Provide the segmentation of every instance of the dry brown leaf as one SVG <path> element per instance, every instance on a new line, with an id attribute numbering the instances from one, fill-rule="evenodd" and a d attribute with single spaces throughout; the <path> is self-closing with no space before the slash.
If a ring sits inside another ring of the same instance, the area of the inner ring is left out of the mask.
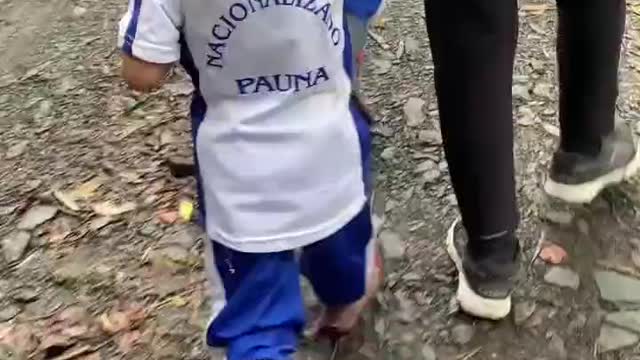
<path id="1" fill-rule="evenodd" d="M 17 353 L 25 355 L 30 354 L 38 348 L 38 340 L 34 333 L 33 329 L 28 325 L 24 324 L 20 324 L 8 328 L 0 329 L 0 343 L 7 346 Z"/>
<path id="2" fill-rule="evenodd" d="M 556 265 L 562 264 L 566 262 L 568 258 L 567 252 L 561 247 L 555 244 L 549 242 L 545 242 L 542 244 L 542 248 L 539 255 L 540 258 L 547 263 L 551 264 Z"/>
<path id="3" fill-rule="evenodd" d="M 54 189 L 53 194 L 56 198 L 61 203 L 66 207 L 73 211 L 78 211 L 80 210 L 80 206 L 76 203 L 75 198 L 71 195 L 67 193 L 63 192 L 59 190 L 55 190 Z"/>
<path id="4" fill-rule="evenodd" d="M 100 323 L 103 331 L 111 335 L 124 331 L 127 331 L 136 328 L 145 319 L 145 311 L 141 306 L 133 305 L 126 309 L 119 311 L 113 311 L 103 314 L 100 318 Z"/>
<path id="5" fill-rule="evenodd" d="M 90 180 L 79 186 L 70 193 L 69 195 L 75 199 L 86 199 L 90 198 L 95 195 L 96 190 L 101 187 L 104 181 L 101 177 L 95 177 Z"/>
<path id="6" fill-rule="evenodd" d="M 132 202 L 128 202 L 117 205 L 109 201 L 104 202 L 92 205 L 92 207 L 95 213 L 102 216 L 115 216 L 123 214 L 132 211 L 136 209 L 136 204 Z"/>
<path id="7" fill-rule="evenodd" d="M 158 213 L 158 218 L 162 223 L 167 224 L 173 224 L 177 221 L 179 217 L 179 213 L 178 211 L 170 210 L 163 210 Z"/>
<path id="8" fill-rule="evenodd" d="M 117 339 L 118 349 L 123 353 L 128 353 L 132 351 L 135 346 L 139 344 L 142 334 L 138 329 L 133 331 L 127 332 L 123 334 Z"/>

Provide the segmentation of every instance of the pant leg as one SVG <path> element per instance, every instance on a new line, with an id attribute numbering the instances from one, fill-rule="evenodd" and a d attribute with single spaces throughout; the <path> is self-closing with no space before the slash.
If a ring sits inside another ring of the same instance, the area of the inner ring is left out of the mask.
<path id="1" fill-rule="evenodd" d="M 292 251 L 273 253 L 243 253 L 232 250 L 213 242 L 213 252 L 212 277 L 219 277 L 223 286 L 226 303 L 218 305 L 214 304 L 214 312 L 219 311 L 207 329 L 207 342 L 209 346 L 226 347 L 228 360 L 288 360 L 293 359 L 299 337 L 304 325 L 304 307 L 299 282 L 299 266 Z"/>
<path id="2" fill-rule="evenodd" d="M 561 146 L 565 151 L 595 154 L 599 152 L 601 138 L 612 131 L 614 127 L 616 101 L 618 94 L 618 70 L 622 40 L 625 23 L 625 0 L 557 0 L 559 19 L 557 54 L 559 67 L 560 93 Z"/>
<path id="3" fill-rule="evenodd" d="M 366 289 L 366 281 L 368 272 L 372 270 L 373 262 L 373 248 L 371 216 L 369 206 L 365 206 L 359 214 L 340 230 L 331 236 L 304 248 L 301 258 L 301 268 L 304 275 L 308 278 L 320 300 L 324 305 L 331 306 L 347 305 L 355 302 L 364 296 Z"/>
<path id="4" fill-rule="evenodd" d="M 516 0 L 425 0 L 427 26 L 435 68 L 435 83 L 438 100 L 444 147 L 453 186 L 457 196 L 463 222 L 470 238 L 469 245 L 471 253 L 481 257 L 486 254 L 495 255 L 499 251 L 511 257 L 516 246 L 513 234 L 518 222 L 515 189 L 513 151 L 512 88 L 512 77 L 518 25 Z M 485 242 L 479 240 L 496 235 L 509 234 L 501 245 L 499 241 Z"/>

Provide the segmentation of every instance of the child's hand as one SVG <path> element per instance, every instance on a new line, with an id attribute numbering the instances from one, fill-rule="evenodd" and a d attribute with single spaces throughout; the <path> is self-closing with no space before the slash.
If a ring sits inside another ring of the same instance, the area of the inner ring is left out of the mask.
<path id="1" fill-rule="evenodd" d="M 162 86 L 173 65 L 172 63 L 168 64 L 159 64 L 151 63 L 135 58 L 123 53 L 122 56 L 122 75 L 132 89 L 139 91 L 148 92 Z"/>

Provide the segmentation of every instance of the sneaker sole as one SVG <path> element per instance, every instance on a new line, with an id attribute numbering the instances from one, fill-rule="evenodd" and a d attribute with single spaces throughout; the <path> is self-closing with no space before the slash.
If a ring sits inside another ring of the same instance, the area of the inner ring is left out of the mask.
<path id="1" fill-rule="evenodd" d="M 634 157 L 629 164 L 622 168 L 615 170 L 596 179 L 585 183 L 572 185 L 555 182 L 548 176 L 544 186 L 544 190 L 548 195 L 559 199 L 569 203 L 582 204 L 590 203 L 599 195 L 601 191 L 610 186 L 618 184 L 636 175 L 640 169 L 640 146 L 638 146 L 636 153 Z"/>
<path id="2" fill-rule="evenodd" d="M 449 229 L 446 242 L 448 254 L 454 263 L 458 273 L 458 280 L 457 299 L 462 310 L 466 313 L 474 316 L 480 318 L 492 320 L 500 320 L 506 317 L 511 312 L 511 296 L 501 299 L 491 299 L 483 297 L 475 292 L 470 285 L 463 270 L 462 261 L 454 243 L 455 229 L 460 220 L 456 220 Z"/>

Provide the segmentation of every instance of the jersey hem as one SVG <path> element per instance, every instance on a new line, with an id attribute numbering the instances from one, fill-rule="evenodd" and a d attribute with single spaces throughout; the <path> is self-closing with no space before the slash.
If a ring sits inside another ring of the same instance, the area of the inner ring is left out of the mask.
<path id="1" fill-rule="evenodd" d="M 209 238 L 233 250 L 248 253 L 265 253 L 286 251 L 307 246 L 324 239 L 336 233 L 357 216 L 366 204 L 366 198 L 363 196 L 361 200 L 355 201 L 336 217 L 325 223 L 323 226 L 316 230 L 293 234 L 289 234 L 267 238 L 261 238 L 258 240 L 245 239 L 241 241 L 235 241 L 230 239 L 214 229 L 207 231 Z"/>

